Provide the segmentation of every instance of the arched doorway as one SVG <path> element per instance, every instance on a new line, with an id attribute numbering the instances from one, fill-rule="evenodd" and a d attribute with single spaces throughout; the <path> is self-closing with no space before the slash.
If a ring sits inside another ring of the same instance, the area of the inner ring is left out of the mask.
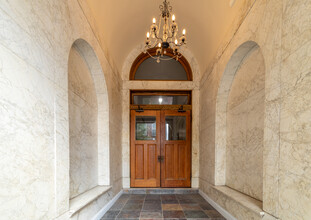
<path id="1" fill-rule="evenodd" d="M 131 91 L 131 112 L 130 127 L 131 132 L 130 136 L 131 144 L 130 150 L 131 154 L 131 187 L 191 187 L 191 112 L 192 108 L 191 101 L 191 91 L 173 91 L 168 88 L 165 90 L 149 90 Z M 174 55 L 167 51 L 168 60 L 158 63 L 147 54 L 142 53 L 136 59 L 132 65 L 130 76 L 130 80 L 176 81 L 192 81 L 192 72 L 188 62 L 184 57 L 178 61 L 169 58 Z"/>

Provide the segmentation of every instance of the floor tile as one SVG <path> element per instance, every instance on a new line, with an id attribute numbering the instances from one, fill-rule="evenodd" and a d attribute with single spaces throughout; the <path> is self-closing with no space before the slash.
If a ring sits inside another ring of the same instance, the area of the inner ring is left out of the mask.
<path id="1" fill-rule="evenodd" d="M 164 212 L 164 209 L 166 211 L 181 210 L 183 209 L 181 208 L 180 204 L 162 204 L 162 208 Z"/>
<path id="2" fill-rule="evenodd" d="M 125 194 L 121 195 L 119 199 L 127 199 L 131 196 L 128 194 Z"/>
<path id="3" fill-rule="evenodd" d="M 106 213 L 103 217 L 102 219 L 115 219 L 120 212 L 121 211 L 110 211 L 106 212 Z"/>
<path id="4" fill-rule="evenodd" d="M 139 218 L 118 218 L 118 220 L 139 220 Z"/>
<path id="5" fill-rule="evenodd" d="M 201 203 L 199 204 L 202 209 L 205 210 L 214 210 L 214 209 L 209 203 L 205 202 L 206 203 Z"/>
<path id="6" fill-rule="evenodd" d="M 211 218 L 187 218 L 187 220 L 219 220 L 217 219 L 212 218 L 214 219 Z"/>
<path id="7" fill-rule="evenodd" d="M 214 210 L 205 210 L 205 213 L 209 216 L 207 217 L 214 218 L 221 218 L 226 219 L 224 218 L 223 217 L 218 211 Z"/>
<path id="8" fill-rule="evenodd" d="M 129 200 L 125 203 L 128 204 L 143 204 L 145 200 Z"/>
<path id="9" fill-rule="evenodd" d="M 195 201 L 191 199 L 179 199 L 179 203 L 182 204 L 191 204 L 195 203 Z"/>
<path id="10" fill-rule="evenodd" d="M 135 204 L 128 204 L 128 203 L 123 207 L 122 211 L 125 210 L 142 211 L 141 210 L 143 205 L 141 203 Z"/>
<path id="11" fill-rule="evenodd" d="M 163 218 L 141 218 L 139 219 L 148 220 L 163 220 Z"/>
<path id="12" fill-rule="evenodd" d="M 118 218 L 118 220 L 139 220 L 139 218 Z"/>
<path id="13" fill-rule="evenodd" d="M 208 218 L 208 217 L 205 213 L 205 212 L 197 210 L 198 211 L 184 211 L 184 213 L 187 219 L 188 218 Z"/>
<path id="14" fill-rule="evenodd" d="M 131 218 L 138 219 L 140 216 L 140 211 L 122 211 L 118 214 L 117 219 L 127 219 Z"/>
<path id="15" fill-rule="evenodd" d="M 151 201 L 149 200 L 153 201 L 152 200 L 160 201 L 161 200 L 161 196 L 160 195 L 156 195 L 152 194 L 153 195 L 146 195 L 145 200 L 146 201 Z"/>
<path id="16" fill-rule="evenodd" d="M 123 204 L 127 203 L 128 199 L 121 199 L 117 200 L 114 204 Z"/>
<path id="17" fill-rule="evenodd" d="M 176 200 L 162 200 L 162 204 L 179 204 L 179 202 L 176 198 Z"/>
<path id="18" fill-rule="evenodd" d="M 196 204 L 181 204 L 182 209 L 185 210 L 202 210 L 200 206 L 199 205 L 195 203 Z"/>
<path id="19" fill-rule="evenodd" d="M 202 196 L 198 195 L 193 195 L 192 199 L 196 202 L 201 203 L 202 202 L 206 202 L 206 201 Z"/>
<path id="20" fill-rule="evenodd" d="M 145 202 L 143 203 L 148 204 L 161 204 L 161 200 L 145 200 Z"/>
<path id="21" fill-rule="evenodd" d="M 159 203 L 153 203 L 155 202 L 149 203 L 150 202 L 145 202 L 143 206 L 143 209 L 141 210 L 146 211 L 162 211 L 162 208 L 161 203 L 157 202 Z"/>
<path id="22" fill-rule="evenodd" d="M 165 218 L 165 220 L 178 220 L 176 219 L 181 220 L 188 220 L 185 218 Z"/>
<path id="23" fill-rule="evenodd" d="M 119 204 L 115 204 L 110 208 L 111 212 L 113 210 L 121 210 L 124 206 L 126 204 L 120 203 Z"/>
<path id="24" fill-rule="evenodd" d="M 146 195 L 144 194 L 134 194 L 130 195 L 129 199 L 132 200 L 141 200 L 145 199 Z"/>
<path id="25" fill-rule="evenodd" d="M 163 211 L 163 217 L 166 218 L 185 218 L 185 216 L 183 212 L 184 211 Z"/>
<path id="26" fill-rule="evenodd" d="M 165 194 L 167 195 L 161 195 L 162 202 L 164 200 L 176 200 L 177 199 L 175 195 L 169 195 Z"/>
<path id="27" fill-rule="evenodd" d="M 179 199 L 191 199 L 192 197 L 192 195 L 180 194 L 175 194 L 176 198 Z"/>
<path id="28" fill-rule="evenodd" d="M 162 213 L 163 212 L 143 212 L 145 211 L 141 212 L 140 217 L 140 219 L 153 219 L 157 218 L 155 219 L 163 218 Z"/>

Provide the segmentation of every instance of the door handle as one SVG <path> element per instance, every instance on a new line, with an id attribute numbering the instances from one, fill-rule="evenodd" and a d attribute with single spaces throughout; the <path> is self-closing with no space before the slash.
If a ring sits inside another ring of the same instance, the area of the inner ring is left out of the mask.
<path id="1" fill-rule="evenodd" d="M 163 162 L 164 160 L 164 156 L 158 156 L 158 162 Z"/>

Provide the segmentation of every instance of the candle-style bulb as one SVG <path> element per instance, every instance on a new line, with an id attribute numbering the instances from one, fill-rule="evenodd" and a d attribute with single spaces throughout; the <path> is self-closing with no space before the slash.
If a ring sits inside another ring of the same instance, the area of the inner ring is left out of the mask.
<path id="1" fill-rule="evenodd" d="M 148 31 L 146 35 L 149 40 L 150 34 Z"/>
<path id="2" fill-rule="evenodd" d="M 172 21 L 175 22 L 175 18 L 176 20 L 174 13 L 172 16 Z"/>
<path id="3" fill-rule="evenodd" d="M 175 44 L 177 45 L 178 44 L 178 40 L 176 38 L 175 40 Z"/>
<path id="4" fill-rule="evenodd" d="M 156 18 L 153 18 L 153 24 L 156 24 Z"/>
<path id="5" fill-rule="evenodd" d="M 161 47 L 161 43 L 160 44 L 159 42 L 158 47 Z"/>
<path id="6" fill-rule="evenodd" d="M 186 29 L 183 29 L 183 35 L 186 35 Z"/>

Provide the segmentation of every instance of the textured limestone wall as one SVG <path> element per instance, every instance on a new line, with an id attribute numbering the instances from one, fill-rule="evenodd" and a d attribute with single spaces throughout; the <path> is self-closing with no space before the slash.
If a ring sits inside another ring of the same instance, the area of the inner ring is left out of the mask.
<path id="1" fill-rule="evenodd" d="M 228 98 L 227 109 L 227 140 L 226 163 L 226 185 L 241 192 L 262 201 L 263 175 L 263 148 L 264 126 L 264 104 L 265 94 L 264 87 L 265 67 L 263 57 L 259 48 L 255 47 L 243 60 L 241 65 L 235 75 Z"/>
<path id="2" fill-rule="evenodd" d="M 119 75 L 108 63 L 104 52 L 94 35 L 89 23 L 76 0 L 64 1 L 60 0 L 50 1 L 25 1 L 11 0 L 9 1 L 1 1 L 0 8 L 0 104 L 1 118 L 0 123 L 1 131 L 0 164 L 4 169 L 0 170 L 1 205 L 0 211 L 2 219 L 54 219 L 61 215 L 65 217 L 69 207 L 69 141 L 68 76 L 68 60 L 71 46 L 80 37 L 90 44 L 97 56 L 103 72 L 109 100 L 109 120 L 105 125 L 109 130 L 110 157 L 110 169 L 115 172 L 109 174 L 112 190 L 92 203 L 73 217 L 84 219 L 90 219 L 122 188 L 121 175 L 121 125 L 119 104 L 121 100 Z M 104 110 L 98 108 L 99 112 Z"/>
<path id="3" fill-rule="evenodd" d="M 226 141 L 219 131 L 226 128 L 219 124 L 222 114 L 218 112 L 218 92 L 228 64 L 237 49 L 246 42 L 255 42 L 261 50 L 265 64 L 265 100 L 263 148 L 263 196 L 262 209 L 266 212 L 281 219 L 309 219 L 311 215 L 311 210 L 310 166 L 311 162 L 309 149 L 310 141 L 310 90 L 311 52 L 310 48 L 311 36 L 310 16 L 311 2 L 307 0 L 292 1 L 288 0 L 279 0 L 261 1 L 257 0 L 224 52 L 220 58 L 214 63 L 212 71 L 202 74 L 200 93 L 200 188 L 217 201 L 212 189 L 213 185 L 225 185 L 226 161 L 223 156 L 226 152 Z M 223 199 L 218 202 L 230 212 L 233 208 L 236 210 L 245 208 L 237 203 L 233 206 L 232 200 Z M 243 210 L 243 219 L 251 219 L 252 214 L 250 210 Z"/>

